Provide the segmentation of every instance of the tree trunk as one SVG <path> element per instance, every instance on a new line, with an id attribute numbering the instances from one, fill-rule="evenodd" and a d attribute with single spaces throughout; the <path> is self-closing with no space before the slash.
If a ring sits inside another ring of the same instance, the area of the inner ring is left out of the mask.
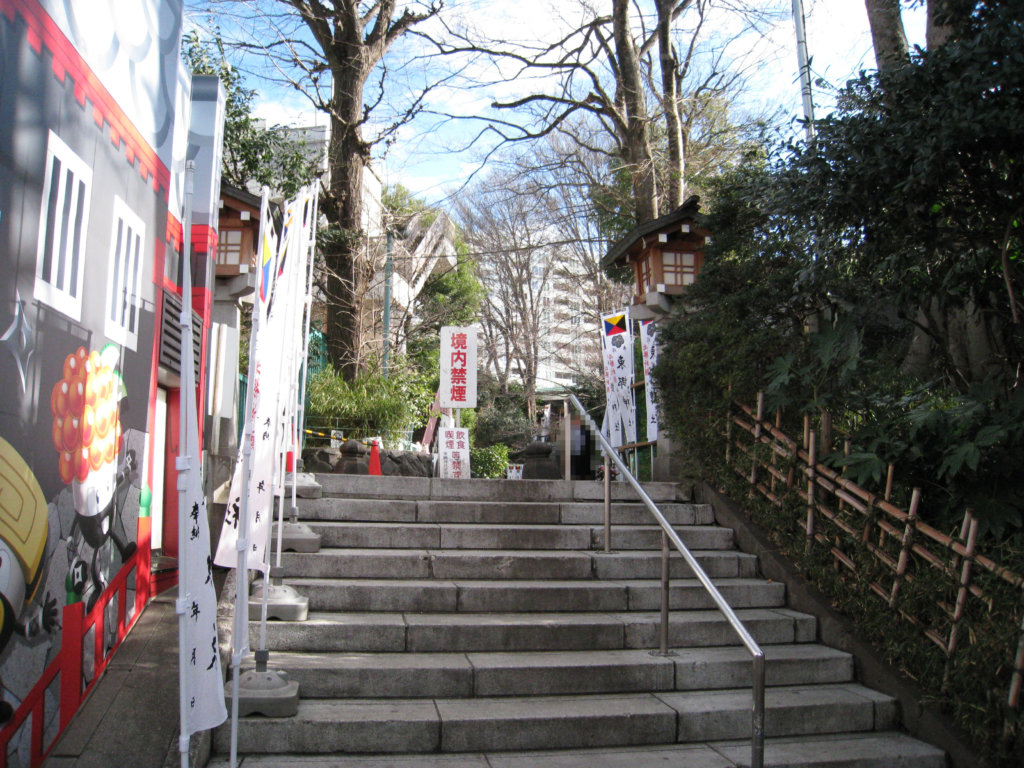
<path id="1" fill-rule="evenodd" d="M 671 18 L 677 0 L 658 0 L 658 27 L 657 31 L 662 85 L 662 97 L 668 146 L 669 164 L 666 182 L 667 188 L 665 192 L 668 211 L 673 211 L 681 205 L 684 197 L 684 177 L 685 161 L 681 126 L 677 76 L 678 60 L 672 47 L 671 36 Z"/>
<path id="2" fill-rule="evenodd" d="M 362 184 L 363 170 L 368 158 L 368 150 L 362 139 L 360 128 L 363 77 L 351 67 L 338 66 L 333 68 L 333 107 L 329 161 L 330 181 L 327 202 L 328 219 L 341 230 L 340 236 L 325 249 L 324 258 L 327 271 L 327 304 L 326 337 L 328 354 L 333 365 L 347 380 L 353 380 L 359 365 L 360 268 L 364 257 L 364 234 L 362 230 Z"/>
<path id="3" fill-rule="evenodd" d="M 933 50 L 947 41 L 952 36 L 953 26 L 947 23 L 940 23 L 937 17 L 945 11 L 949 0 L 928 0 L 927 5 L 926 40 L 927 50 Z"/>
<path id="4" fill-rule="evenodd" d="M 909 50 L 900 12 L 899 0 L 865 0 L 878 72 L 885 74 L 899 68 L 909 62 Z"/>
<path id="5" fill-rule="evenodd" d="M 635 211 L 638 225 L 658 217 L 657 185 L 649 134 L 648 118 L 643 95 L 643 87 L 637 52 L 632 39 L 629 22 L 629 0 L 613 0 L 613 32 L 615 43 L 616 57 L 620 72 L 619 92 L 625 111 L 626 126 L 623 140 L 623 157 L 629 167 L 635 200 Z"/>

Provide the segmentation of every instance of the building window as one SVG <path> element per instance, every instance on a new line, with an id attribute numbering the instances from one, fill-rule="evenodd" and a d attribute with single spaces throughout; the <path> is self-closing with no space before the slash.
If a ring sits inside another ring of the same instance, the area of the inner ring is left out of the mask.
<path id="1" fill-rule="evenodd" d="M 86 234 L 89 209 L 89 196 L 91 185 L 91 169 L 52 130 L 49 134 L 41 207 L 35 286 L 35 298 L 79 322 L 81 316 Z"/>
<path id="2" fill-rule="evenodd" d="M 237 229 L 230 229 L 224 228 L 220 233 L 220 238 L 218 242 L 217 259 L 217 264 L 224 265 L 239 265 L 243 263 L 241 258 L 242 248 L 242 231 Z"/>
<path id="3" fill-rule="evenodd" d="M 639 284 L 644 294 L 649 293 L 651 289 L 651 258 L 644 256 L 638 260 Z"/>
<path id="4" fill-rule="evenodd" d="M 143 245 L 145 234 L 145 227 L 142 221 L 120 197 L 115 197 L 108 271 L 108 285 L 105 318 L 105 334 L 110 340 L 134 350 L 137 344 L 141 283 Z"/>
<path id="5" fill-rule="evenodd" d="M 673 253 L 667 252 L 663 254 L 664 278 L 665 285 L 690 285 L 695 281 L 697 270 L 695 254 L 691 253 Z"/>

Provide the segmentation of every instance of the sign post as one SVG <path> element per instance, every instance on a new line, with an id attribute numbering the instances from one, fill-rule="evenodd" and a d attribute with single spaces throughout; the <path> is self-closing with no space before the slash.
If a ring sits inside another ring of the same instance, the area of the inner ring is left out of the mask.
<path id="1" fill-rule="evenodd" d="M 439 445 L 439 477 L 466 478 L 471 477 L 470 464 L 468 430 L 461 428 L 461 409 L 477 407 L 477 333 L 474 327 L 443 326 L 441 330 L 439 407 L 454 409 L 456 427 L 442 429 Z"/>

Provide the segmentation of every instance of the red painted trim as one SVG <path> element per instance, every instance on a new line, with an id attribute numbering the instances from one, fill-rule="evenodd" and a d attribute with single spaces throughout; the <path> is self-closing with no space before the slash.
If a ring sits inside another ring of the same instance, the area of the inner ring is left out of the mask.
<path id="1" fill-rule="evenodd" d="M 65 648 L 73 649 L 80 645 L 83 634 L 82 626 L 84 615 L 84 605 L 79 602 L 64 607 L 62 621 L 62 638 L 61 655 L 57 660 L 62 664 L 60 690 L 60 730 L 66 728 L 77 710 L 81 700 L 82 660 L 81 653 L 65 653 Z"/>
<path id="2" fill-rule="evenodd" d="M 175 251 L 181 252 L 184 238 L 182 223 L 168 210 L 165 240 Z"/>
<path id="3" fill-rule="evenodd" d="M 218 239 L 218 233 L 216 228 L 206 225 L 193 225 L 191 232 L 191 243 L 194 251 L 207 254 L 214 259 L 216 258 Z"/>
<path id="4" fill-rule="evenodd" d="M 144 181 L 152 178 L 153 191 L 168 200 L 171 174 L 153 149 L 138 131 L 110 93 L 57 25 L 36 0 L 0 0 L 0 10 L 13 24 L 16 13 L 21 15 L 27 24 L 26 37 L 28 44 L 36 54 L 41 56 L 44 48 L 53 56 L 52 69 L 58 82 L 63 84 L 67 76 L 71 75 L 74 85 L 74 97 L 84 109 L 87 100 L 93 104 L 93 119 L 99 127 L 105 122 L 109 127 L 111 141 L 118 150 L 124 142 L 126 160 L 134 166 L 138 158 L 138 172 Z"/>
<path id="5" fill-rule="evenodd" d="M 32 717 L 30 747 L 30 765 L 34 768 L 40 766 L 80 706 L 97 682 L 113 655 L 141 614 L 138 609 L 129 620 L 125 610 L 128 576 L 139 567 L 137 554 L 129 562 L 125 563 L 98 599 L 92 611 L 86 615 L 80 602 L 65 607 L 62 613 L 61 646 L 57 656 L 48 666 L 10 720 L 0 732 L 0 768 L 6 768 L 9 743 L 28 718 Z M 58 728 L 49 744 L 44 743 L 44 726 L 46 719 L 47 691 L 59 674 L 60 684 Z M 88 686 L 83 689 L 82 680 L 83 639 L 94 626 L 95 632 L 93 677 Z M 110 602 L 115 599 L 118 607 L 116 640 L 107 653 L 103 654 L 105 613 Z"/>

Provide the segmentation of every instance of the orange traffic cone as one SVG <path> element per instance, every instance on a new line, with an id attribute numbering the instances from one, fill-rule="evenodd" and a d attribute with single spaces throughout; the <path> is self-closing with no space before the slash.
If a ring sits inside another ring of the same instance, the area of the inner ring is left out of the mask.
<path id="1" fill-rule="evenodd" d="M 369 466 L 368 475 L 381 476 L 382 474 L 379 449 L 377 441 L 373 441 L 369 459 Z"/>

